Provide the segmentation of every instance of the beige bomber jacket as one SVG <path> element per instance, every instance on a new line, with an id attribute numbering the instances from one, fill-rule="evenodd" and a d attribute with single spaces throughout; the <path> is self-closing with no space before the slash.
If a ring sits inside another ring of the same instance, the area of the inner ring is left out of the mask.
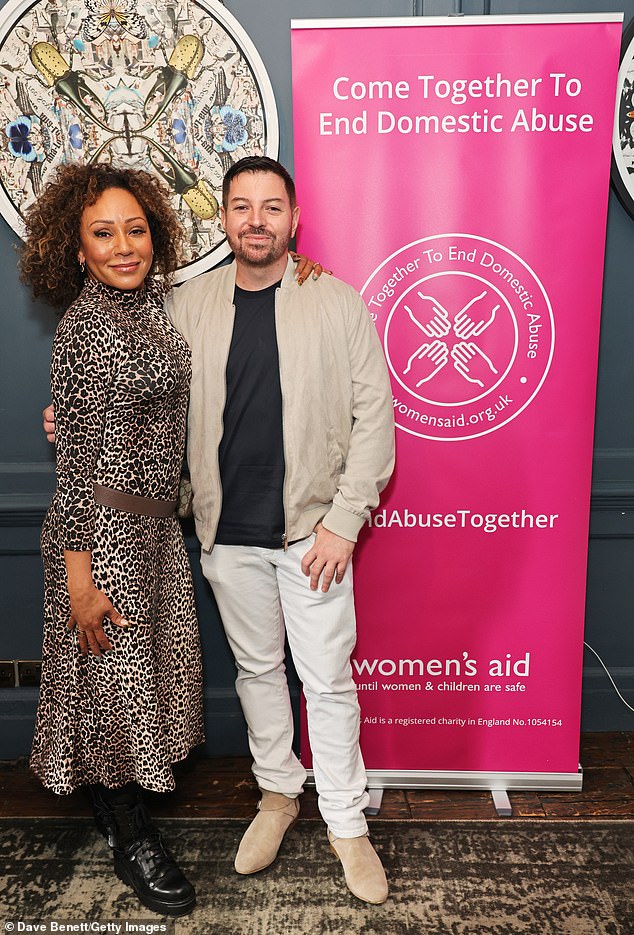
<path id="1" fill-rule="evenodd" d="M 281 382 L 285 465 L 284 502 L 287 542 L 309 536 L 319 520 L 331 531 L 354 542 L 392 473 L 394 461 L 394 431 L 392 399 L 387 369 L 376 330 L 362 298 L 348 285 L 326 274 L 299 287 L 294 277 L 294 264 L 289 260 L 283 280 L 276 293 L 275 314 Z M 192 349 L 192 376 L 188 422 L 188 461 L 194 494 L 194 513 L 197 534 L 205 551 L 212 549 L 220 513 L 222 496 L 218 462 L 218 447 L 222 438 L 226 385 L 225 374 L 234 321 L 233 295 L 237 268 L 234 262 L 173 289 L 166 303 L 167 314 Z"/>

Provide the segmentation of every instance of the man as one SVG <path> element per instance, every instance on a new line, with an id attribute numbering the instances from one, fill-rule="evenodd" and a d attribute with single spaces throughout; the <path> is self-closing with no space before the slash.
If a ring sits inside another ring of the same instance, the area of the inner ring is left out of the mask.
<path id="1" fill-rule="evenodd" d="M 192 374 L 188 429 L 188 460 L 194 493 L 194 517 L 202 548 L 201 567 L 212 587 L 238 670 L 236 686 L 248 727 L 254 774 L 262 794 L 258 813 L 242 838 L 234 864 L 238 873 L 251 874 L 273 863 L 286 831 L 297 820 L 306 771 L 292 751 L 293 721 L 285 670 L 285 635 L 304 689 L 315 780 L 330 843 L 342 863 L 348 888 L 361 900 L 381 904 L 389 894 L 383 867 L 367 836 L 365 770 L 359 747 L 359 707 L 349 659 L 356 639 L 351 560 L 357 536 L 393 471 L 393 418 L 389 380 L 376 330 L 359 295 L 346 284 L 327 276 L 298 285 L 287 248 L 300 220 L 293 181 L 282 165 L 266 157 L 246 157 L 233 165 L 224 179 L 221 219 L 235 258 L 233 264 L 202 275 L 173 291 L 167 303 L 167 312 L 192 349 Z"/>
<path id="2" fill-rule="evenodd" d="M 281 164 L 265 157 L 249 157 L 234 164 L 224 179 L 221 219 L 235 259 L 231 265 L 198 277 L 173 292 L 167 311 L 192 348 L 193 364 L 188 435 L 188 459 L 192 480 L 196 526 L 202 546 L 201 568 L 211 584 L 238 669 L 236 685 L 248 726 L 254 773 L 262 793 L 259 812 L 242 839 L 234 865 L 239 873 L 255 873 L 274 861 L 284 834 L 297 817 L 306 772 L 292 751 L 293 724 L 284 664 L 285 633 L 305 693 L 316 786 L 331 845 L 342 862 L 349 888 L 361 899 L 378 904 L 388 896 L 383 868 L 367 837 L 365 772 L 359 746 L 359 708 L 349 660 L 356 638 L 350 561 L 358 534 L 393 468 L 393 416 L 388 376 L 376 330 L 360 297 L 352 288 L 328 276 L 297 286 L 287 248 L 300 220 L 293 181 Z"/>

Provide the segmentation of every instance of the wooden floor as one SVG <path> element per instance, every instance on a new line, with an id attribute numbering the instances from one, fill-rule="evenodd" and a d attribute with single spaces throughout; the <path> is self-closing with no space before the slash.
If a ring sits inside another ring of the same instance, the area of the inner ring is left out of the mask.
<path id="1" fill-rule="evenodd" d="M 515 818 L 533 819 L 625 819 L 634 820 L 634 733 L 613 732 L 582 735 L 580 760 L 584 771 L 583 792 L 511 792 L 509 796 Z M 234 818 L 245 819 L 253 816 L 259 793 L 250 773 L 250 760 L 246 758 L 208 758 L 192 755 L 177 771 L 177 791 L 166 795 L 152 795 L 151 812 L 158 817 Z M 498 818 L 489 792 L 428 790 L 385 790 L 380 813 L 380 819 L 447 820 L 484 820 Z M 45 817 L 90 816 L 90 809 L 83 793 L 79 791 L 67 796 L 57 796 L 43 789 L 38 781 L 29 771 L 25 761 L 0 762 L 0 817 Z M 302 819 L 319 819 L 314 788 L 308 788 L 302 798 Z"/>

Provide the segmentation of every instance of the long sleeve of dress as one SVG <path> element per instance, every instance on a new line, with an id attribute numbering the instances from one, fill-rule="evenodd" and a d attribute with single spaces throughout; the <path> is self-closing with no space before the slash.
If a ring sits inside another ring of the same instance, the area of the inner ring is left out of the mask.
<path id="1" fill-rule="evenodd" d="M 109 319 L 76 303 L 66 314 L 59 325 L 54 339 L 51 362 L 51 387 L 55 412 L 56 436 L 57 508 L 61 514 L 64 530 L 64 548 L 73 551 L 88 551 L 92 549 L 95 509 L 93 487 L 93 477 L 102 442 L 104 425 L 115 368 L 116 355 L 114 329 Z"/>

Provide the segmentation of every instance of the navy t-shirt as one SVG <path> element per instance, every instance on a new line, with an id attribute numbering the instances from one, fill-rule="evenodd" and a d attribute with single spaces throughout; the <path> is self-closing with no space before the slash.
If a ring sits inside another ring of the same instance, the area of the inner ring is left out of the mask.
<path id="1" fill-rule="evenodd" d="M 224 412 L 224 431 L 219 450 L 220 473 L 223 495 L 222 508 L 216 538 L 216 543 L 228 545 L 249 545 L 273 548 L 282 546 L 285 525 L 283 505 L 284 461 L 282 421 L 282 404 L 275 320 L 275 291 L 281 284 L 277 283 L 263 290 L 247 292 L 236 285 L 234 295 L 235 319 L 226 372 L 227 396 Z"/>

